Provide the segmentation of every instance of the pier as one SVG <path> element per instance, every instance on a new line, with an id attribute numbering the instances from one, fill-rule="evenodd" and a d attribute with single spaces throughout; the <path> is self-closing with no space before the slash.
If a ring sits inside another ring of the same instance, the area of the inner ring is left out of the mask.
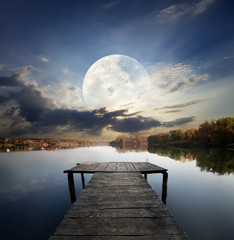
<path id="1" fill-rule="evenodd" d="M 167 182 L 168 176 L 167 171 L 168 170 L 147 162 L 88 162 L 79 164 L 73 168 L 64 172 L 68 174 L 68 183 L 71 200 L 73 204 L 65 215 L 63 220 L 49 240 L 58 240 L 93 239 L 98 240 L 107 239 L 114 240 L 121 239 L 125 240 L 130 239 L 188 239 L 183 229 L 177 223 L 165 205 L 167 193 Z M 161 199 L 147 182 L 147 174 L 159 173 L 163 174 L 162 193 Z M 75 187 L 73 173 L 80 173 L 83 186 L 83 190 L 76 200 Z M 94 173 L 87 186 L 85 186 L 84 173 Z"/>

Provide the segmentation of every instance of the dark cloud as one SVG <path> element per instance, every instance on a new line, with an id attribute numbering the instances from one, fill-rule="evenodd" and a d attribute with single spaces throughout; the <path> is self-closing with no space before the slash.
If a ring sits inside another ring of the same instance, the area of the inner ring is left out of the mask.
<path id="1" fill-rule="evenodd" d="M 15 106 L 10 106 L 8 110 L 2 115 L 5 120 L 10 120 L 11 124 L 7 132 L 11 135 L 34 134 L 39 134 L 50 135 L 55 133 L 68 132 L 84 132 L 93 135 L 100 135 L 103 129 L 107 128 L 117 132 L 128 133 L 135 133 L 140 131 L 147 130 L 160 126 L 164 126 L 166 127 L 178 125 L 192 121 L 194 117 L 178 119 L 170 122 L 163 123 L 153 118 L 140 116 L 140 112 L 130 113 L 125 109 L 121 109 L 114 111 L 109 111 L 105 108 L 102 108 L 91 111 L 82 111 L 58 108 L 51 98 L 46 97 L 40 89 L 33 85 L 25 84 L 22 78 L 23 74 L 17 76 L 14 74 L 9 77 L 2 78 L 1 86 L 8 87 L 22 86 L 16 91 L 11 90 L 4 96 L 0 97 L 1 102 L 14 99 Z"/>
<path id="2" fill-rule="evenodd" d="M 7 118 L 14 118 L 14 125 L 12 129 L 12 133 L 27 133 L 25 132 L 37 133 L 41 132 L 45 133 L 51 133 L 59 129 L 64 128 L 68 131 L 85 131 L 92 135 L 97 135 L 101 134 L 102 130 L 107 127 L 115 131 L 124 132 L 135 132 L 152 128 L 160 125 L 159 121 L 150 118 L 146 118 L 136 115 L 140 112 L 128 113 L 126 109 L 122 109 L 114 111 L 109 111 L 105 108 L 102 108 L 91 111 L 82 111 L 67 109 L 60 109 L 53 103 L 52 99 L 48 98 L 36 87 L 32 85 L 26 85 L 21 83 L 22 89 L 17 92 L 10 92 L 7 97 L 1 97 L 0 101 L 6 101 L 12 99 L 14 99 L 18 106 L 6 111 L 4 115 Z M 18 86 L 20 81 L 16 78 L 12 81 L 12 77 L 8 77 L 8 82 L 6 78 L 4 84 L 5 86 L 10 80 L 11 82 L 10 86 Z M 22 122 L 23 118 L 30 126 L 21 125 L 22 128 L 15 126 Z M 19 116 L 15 116 L 17 112 Z"/>
<path id="3" fill-rule="evenodd" d="M 163 126 L 168 127 L 180 126 L 181 125 L 194 121 L 195 117 L 193 116 L 189 117 L 181 118 L 179 118 L 172 121 L 165 122 L 164 121 Z"/>
<path id="4" fill-rule="evenodd" d="M 17 107 L 12 107 L 9 109 L 3 114 L 4 118 L 12 118 L 16 116 L 17 115 L 19 114 L 17 113 L 19 110 L 19 108 Z"/>
<path id="5" fill-rule="evenodd" d="M 9 97 L 4 96 L 0 96 L 0 103 L 3 103 L 9 100 Z"/>
<path id="6" fill-rule="evenodd" d="M 143 117 L 141 116 L 136 116 L 138 117 L 130 118 L 118 119 L 114 119 L 111 129 L 118 132 L 127 132 L 134 133 L 139 131 L 146 130 L 150 129 L 154 127 L 158 127 L 158 126 L 162 125 L 159 121 L 152 118 Z"/>
<path id="7" fill-rule="evenodd" d="M 36 121 L 47 111 L 55 107 L 52 100 L 51 99 L 44 96 L 43 95 L 41 91 L 37 89 L 33 86 L 25 86 L 21 91 L 14 94 L 12 96 L 16 101 L 19 105 L 21 115 L 26 118 L 27 121 L 31 122 Z"/>
<path id="8" fill-rule="evenodd" d="M 46 126 L 51 129 L 55 128 L 59 126 L 65 126 L 69 127 L 69 131 L 85 131 L 92 135 L 99 135 L 104 128 L 109 128 L 115 131 L 122 132 L 135 132 L 152 128 L 160 125 L 160 122 L 156 120 L 148 118 L 145 118 L 141 116 L 132 117 L 136 114 L 127 114 L 127 110 L 120 110 L 108 112 L 105 108 L 101 108 L 93 111 L 81 111 L 66 109 L 59 109 L 51 110 L 46 112 L 39 118 L 38 122 L 34 124 L 35 130 L 44 126 Z"/>
<path id="9" fill-rule="evenodd" d="M 23 83 L 19 81 L 18 76 L 18 74 L 13 74 L 12 76 L 8 77 L 0 77 L 0 88 L 3 87 L 20 86 L 24 86 L 24 84 Z"/>

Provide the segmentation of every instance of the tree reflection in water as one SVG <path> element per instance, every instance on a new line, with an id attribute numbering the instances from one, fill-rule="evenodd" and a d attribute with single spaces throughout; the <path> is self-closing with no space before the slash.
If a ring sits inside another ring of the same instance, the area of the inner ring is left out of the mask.
<path id="1" fill-rule="evenodd" d="M 202 171 L 216 173 L 219 175 L 229 174 L 233 174 L 234 172 L 234 151 L 218 148 L 200 148 L 202 149 L 194 148 L 172 148 L 155 146 L 153 147 L 148 147 L 148 151 L 151 153 L 154 153 L 160 156 L 165 156 L 170 158 L 176 160 L 183 162 L 196 160 L 198 168 L 199 166 L 201 170 Z"/>

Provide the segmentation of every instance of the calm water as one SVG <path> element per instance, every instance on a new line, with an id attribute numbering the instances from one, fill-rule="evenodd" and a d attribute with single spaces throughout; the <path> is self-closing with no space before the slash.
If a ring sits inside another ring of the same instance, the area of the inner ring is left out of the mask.
<path id="1" fill-rule="evenodd" d="M 67 176 L 62 171 L 73 167 L 77 162 L 90 161 L 148 161 L 168 169 L 169 176 L 168 185 L 167 206 L 178 222 L 184 229 L 191 239 L 233 239 L 234 229 L 234 153 L 229 151 L 213 150 L 197 150 L 185 151 L 162 149 L 149 149 L 150 152 L 122 152 L 110 147 L 95 147 L 67 150 L 23 152 L 0 153 L 0 208 L 1 216 L 0 221 L 1 239 L 20 239 L 27 240 L 48 239 L 62 219 L 64 214 L 68 210 L 70 203 L 67 181 Z M 156 192 L 161 195 L 162 174 L 157 174 L 148 175 L 148 181 Z M 80 177 L 77 173 L 75 177 L 77 195 L 81 190 L 81 184 Z M 92 175 L 86 174 L 86 183 Z"/>

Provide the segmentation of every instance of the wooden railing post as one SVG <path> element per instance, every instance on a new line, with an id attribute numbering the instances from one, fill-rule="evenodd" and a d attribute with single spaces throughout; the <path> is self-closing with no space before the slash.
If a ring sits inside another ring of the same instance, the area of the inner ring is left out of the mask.
<path id="1" fill-rule="evenodd" d="M 163 172 L 163 176 L 162 191 L 162 200 L 166 206 L 167 192 L 167 184 L 168 178 L 168 174 L 165 170 L 165 172 Z"/>
<path id="2" fill-rule="evenodd" d="M 68 182 L 70 197 L 72 205 L 76 200 L 75 184 L 74 183 L 73 173 L 69 172 L 68 173 Z"/>
<path id="3" fill-rule="evenodd" d="M 82 186 L 84 190 L 85 187 L 85 182 L 84 173 L 81 173 Z"/>

